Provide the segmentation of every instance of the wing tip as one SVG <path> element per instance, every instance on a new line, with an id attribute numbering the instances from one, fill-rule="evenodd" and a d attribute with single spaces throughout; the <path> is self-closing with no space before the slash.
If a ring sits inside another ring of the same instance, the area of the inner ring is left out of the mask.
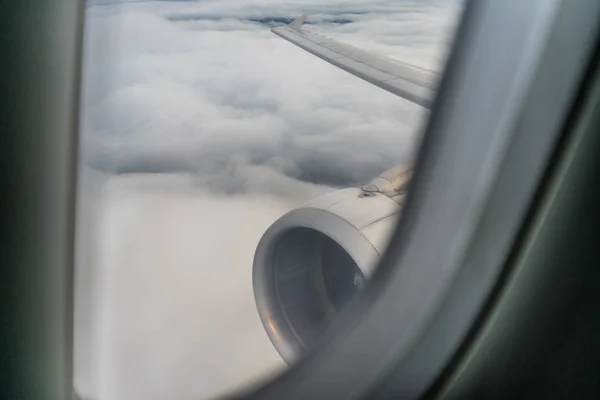
<path id="1" fill-rule="evenodd" d="M 308 14 L 304 14 L 292 22 L 288 25 L 290 28 L 295 30 L 300 31 L 303 23 L 305 22 L 308 17 Z"/>

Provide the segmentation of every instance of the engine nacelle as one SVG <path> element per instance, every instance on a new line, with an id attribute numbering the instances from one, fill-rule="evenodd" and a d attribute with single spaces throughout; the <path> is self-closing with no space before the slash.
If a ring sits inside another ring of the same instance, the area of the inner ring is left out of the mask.
<path id="1" fill-rule="evenodd" d="M 291 211 L 273 223 L 260 240 L 255 255 L 253 269 L 253 282 L 255 298 L 260 317 L 270 339 L 281 356 L 287 363 L 291 363 L 311 347 L 333 318 L 364 285 L 373 272 L 395 226 L 400 213 L 404 195 L 399 191 L 390 196 L 390 185 L 386 194 L 384 185 L 393 181 L 382 174 L 369 184 L 359 188 L 347 188 L 322 196 L 300 208 Z M 395 184 L 401 181 L 396 179 Z"/>

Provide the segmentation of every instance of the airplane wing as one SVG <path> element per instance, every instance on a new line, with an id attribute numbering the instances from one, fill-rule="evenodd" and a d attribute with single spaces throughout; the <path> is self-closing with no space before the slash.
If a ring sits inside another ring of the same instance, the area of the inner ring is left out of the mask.
<path id="1" fill-rule="evenodd" d="M 430 108 L 439 78 L 438 73 L 381 56 L 374 55 L 358 48 L 340 42 L 302 29 L 302 25 L 308 16 L 304 15 L 288 25 L 274 28 L 272 32 L 324 60 L 391 93 L 404 98 L 426 108 Z"/>

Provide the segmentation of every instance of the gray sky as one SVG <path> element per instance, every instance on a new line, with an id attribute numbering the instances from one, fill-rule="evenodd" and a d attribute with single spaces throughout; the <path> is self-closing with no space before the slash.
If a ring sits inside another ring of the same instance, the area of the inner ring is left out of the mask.
<path id="1" fill-rule="evenodd" d="M 83 141 L 77 319 L 76 384 L 83 397 L 114 400 L 195 399 L 215 396 L 255 382 L 284 367 L 262 328 L 254 304 L 251 281 L 252 256 L 263 231 L 283 213 L 320 194 L 365 181 L 393 165 L 411 160 L 427 112 L 340 70 L 268 32 L 270 27 L 306 12 L 313 14 L 306 28 L 386 56 L 441 71 L 459 10 L 458 1 L 278 1 L 274 0 L 142 1 L 98 1 L 87 1 L 82 131 Z"/>

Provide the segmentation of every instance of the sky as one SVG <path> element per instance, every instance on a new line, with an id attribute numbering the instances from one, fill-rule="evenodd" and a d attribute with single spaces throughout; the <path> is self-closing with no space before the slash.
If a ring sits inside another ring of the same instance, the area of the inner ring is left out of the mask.
<path id="1" fill-rule="evenodd" d="M 285 368 L 263 330 L 254 303 L 251 278 L 253 253 L 261 236 L 271 223 L 288 211 L 321 194 L 365 182 L 391 166 L 412 161 L 428 112 L 330 65 L 270 33 L 269 28 L 289 22 L 303 13 L 310 13 L 307 29 L 385 56 L 442 72 L 460 9 L 459 0 L 407 1 L 301 0 L 87 1 L 84 45 L 76 302 L 76 389 L 83 398 L 98 400 L 137 400 L 210 398 L 254 385 Z"/>

